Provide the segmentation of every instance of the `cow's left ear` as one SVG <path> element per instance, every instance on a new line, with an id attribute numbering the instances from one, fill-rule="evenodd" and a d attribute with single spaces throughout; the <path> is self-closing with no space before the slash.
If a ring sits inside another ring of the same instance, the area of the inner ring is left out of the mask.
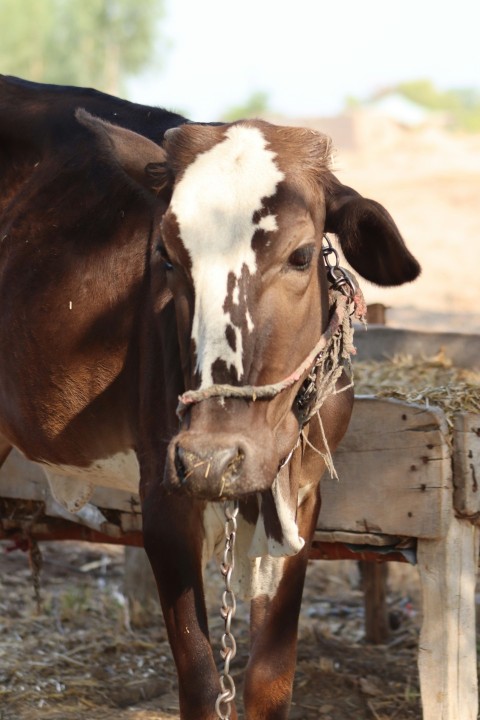
<path id="1" fill-rule="evenodd" d="M 92 115 L 80 107 L 75 113 L 77 120 L 91 131 L 96 137 L 102 150 L 109 157 L 121 166 L 129 176 L 148 189 L 156 188 L 159 184 L 158 168 L 165 167 L 166 155 L 164 149 L 145 137 L 128 129 L 112 124 Z M 156 173 L 151 169 L 156 168 Z"/>
<path id="2" fill-rule="evenodd" d="M 407 248 L 393 219 L 384 207 L 375 201 L 364 198 L 353 189 L 343 185 L 332 175 L 326 189 L 326 210 L 325 231 L 336 234 L 346 259 L 353 268 L 364 278 L 378 285 L 389 286 L 397 285 L 414 280 L 420 274 L 420 266 Z"/>

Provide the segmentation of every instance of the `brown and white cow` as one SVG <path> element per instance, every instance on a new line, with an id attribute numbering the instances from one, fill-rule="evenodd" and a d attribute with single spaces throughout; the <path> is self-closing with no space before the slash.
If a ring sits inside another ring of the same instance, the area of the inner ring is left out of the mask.
<path id="1" fill-rule="evenodd" d="M 39 85 L 3 78 L 0 82 L 0 448 L 4 456 L 13 445 L 48 469 L 54 493 L 74 510 L 88 502 L 94 483 L 133 490 L 140 480 L 145 546 L 154 571 L 179 678 L 182 720 L 214 720 L 220 684 L 209 640 L 201 570 L 208 555 L 222 547 L 224 517 L 218 500 L 239 499 L 236 582 L 238 591 L 251 600 L 251 651 L 245 682 L 245 716 L 250 720 L 280 720 L 288 717 L 295 663 L 297 624 L 310 542 L 320 503 L 318 488 L 325 464 L 326 443 L 332 451 L 343 436 L 351 414 L 352 390 L 328 396 L 315 417 L 302 429 L 298 398 L 311 367 L 301 366 L 330 322 L 329 287 L 321 251 L 324 232 L 336 234 L 347 260 L 364 278 L 384 286 L 413 280 L 420 271 L 385 208 L 341 184 L 329 170 L 330 142 L 321 133 L 251 121 L 214 126 L 194 125 L 166 111 L 134 105 L 90 91 Z M 235 396 L 220 388 L 265 387 L 288 377 L 299 366 L 304 368 L 285 390 L 268 399 Z M 181 395 L 185 398 L 180 424 L 176 412 Z"/>

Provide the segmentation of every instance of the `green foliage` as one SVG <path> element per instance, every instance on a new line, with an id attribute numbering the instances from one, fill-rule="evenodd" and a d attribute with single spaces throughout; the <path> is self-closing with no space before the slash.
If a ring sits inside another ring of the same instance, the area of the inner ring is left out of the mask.
<path id="1" fill-rule="evenodd" d="M 355 109 L 361 107 L 363 103 L 362 103 L 360 99 L 354 96 L 350 95 L 348 95 L 345 99 L 345 104 L 346 108 L 351 109 Z"/>
<path id="2" fill-rule="evenodd" d="M 33 80 L 65 84 L 92 86 L 111 93 L 119 93 L 127 76 L 138 72 L 151 62 L 160 19 L 163 15 L 163 0 L 22 0 L 0 0 L 0 68 L 3 73 L 17 75 Z"/>
<path id="3" fill-rule="evenodd" d="M 410 100 L 430 110 L 444 112 L 450 117 L 453 128 L 475 132 L 480 130 L 480 91 L 473 89 L 451 89 L 443 91 L 437 89 L 431 81 L 424 79 L 401 83 L 394 89 Z"/>
<path id="4" fill-rule="evenodd" d="M 267 112 L 269 108 L 269 104 L 268 93 L 261 91 L 256 91 L 251 94 L 244 104 L 233 107 L 223 113 L 223 119 L 228 122 L 232 122 L 239 119 L 253 117 L 258 117 Z"/>
<path id="5" fill-rule="evenodd" d="M 381 92 L 382 96 L 388 93 L 398 93 L 412 102 L 433 112 L 444 113 L 451 129 L 472 132 L 480 132 L 480 90 L 472 88 L 459 88 L 444 90 L 439 90 L 429 79 L 419 79 L 412 81 L 405 82 Z M 356 108 L 369 103 L 378 98 L 380 94 L 376 94 L 364 101 L 352 96 L 346 97 L 346 108 Z"/>

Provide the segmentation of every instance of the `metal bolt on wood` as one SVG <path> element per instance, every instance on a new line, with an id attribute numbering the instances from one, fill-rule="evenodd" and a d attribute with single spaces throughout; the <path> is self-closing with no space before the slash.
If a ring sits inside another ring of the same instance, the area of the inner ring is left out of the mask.
<path id="1" fill-rule="evenodd" d="M 236 642 L 231 630 L 231 623 L 236 611 L 236 600 L 234 592 L 231 586 L 231 580 L 234 568 L 234 549 L 237 529 L 238 501 L 232 503 L 228 502 L 224 503 L 225 523 L 224 529 L 225 535 L 225 546 L 220 570 L 224 578 L 225 588 L 222 597 L 222 606 L 220 612 L 225 624 L 225 631 L 221 639 L 221 656 L 224 661 L 223 671 L 220 675 L 220 682 L 221 690 L 217 698 L 215 708 L 219 720 L 228 720 L 231 716 L 232 704 L 236 694 L 235 684 L 230 672 L 230 664 L 236 654 Z"/>

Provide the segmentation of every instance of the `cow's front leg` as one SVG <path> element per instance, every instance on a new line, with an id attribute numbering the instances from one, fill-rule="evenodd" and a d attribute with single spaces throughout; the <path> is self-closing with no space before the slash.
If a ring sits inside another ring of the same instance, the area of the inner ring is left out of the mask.
<path id="1" fill-rule="evenodd" d="M 145 548 L 149 557 L 157 583 L 164 617 L 178 675 L 180 706 L 181 720 L 216 720 L 215 704 L 220 688 L 219 678 L 210 645 L 202 579 L 203 505 L 186 497 L 179 497 L 159 492 L 154 499 L 150 496 L 145 499 L 143 512 Z M 231 720 L 237 719 L 236 710 L 232 708 Z"/>
<path id="2" fill-rule="evenodd" d="M 302 535 L 306 540 L 306 544 L 302 551 L 295 556 L 284 560 L 282 578 L 275 593 L 270 597 L 264 595 L 251 600 L 251 652 L 246 675 L 244 696 L 247 720 L 286 720 L 289 713 L 296 662 L 298 622 L 310 544 L 318 508 L 317 494 L 313 492 L 299 511 L 303 521 L 298 523 Z"/>

